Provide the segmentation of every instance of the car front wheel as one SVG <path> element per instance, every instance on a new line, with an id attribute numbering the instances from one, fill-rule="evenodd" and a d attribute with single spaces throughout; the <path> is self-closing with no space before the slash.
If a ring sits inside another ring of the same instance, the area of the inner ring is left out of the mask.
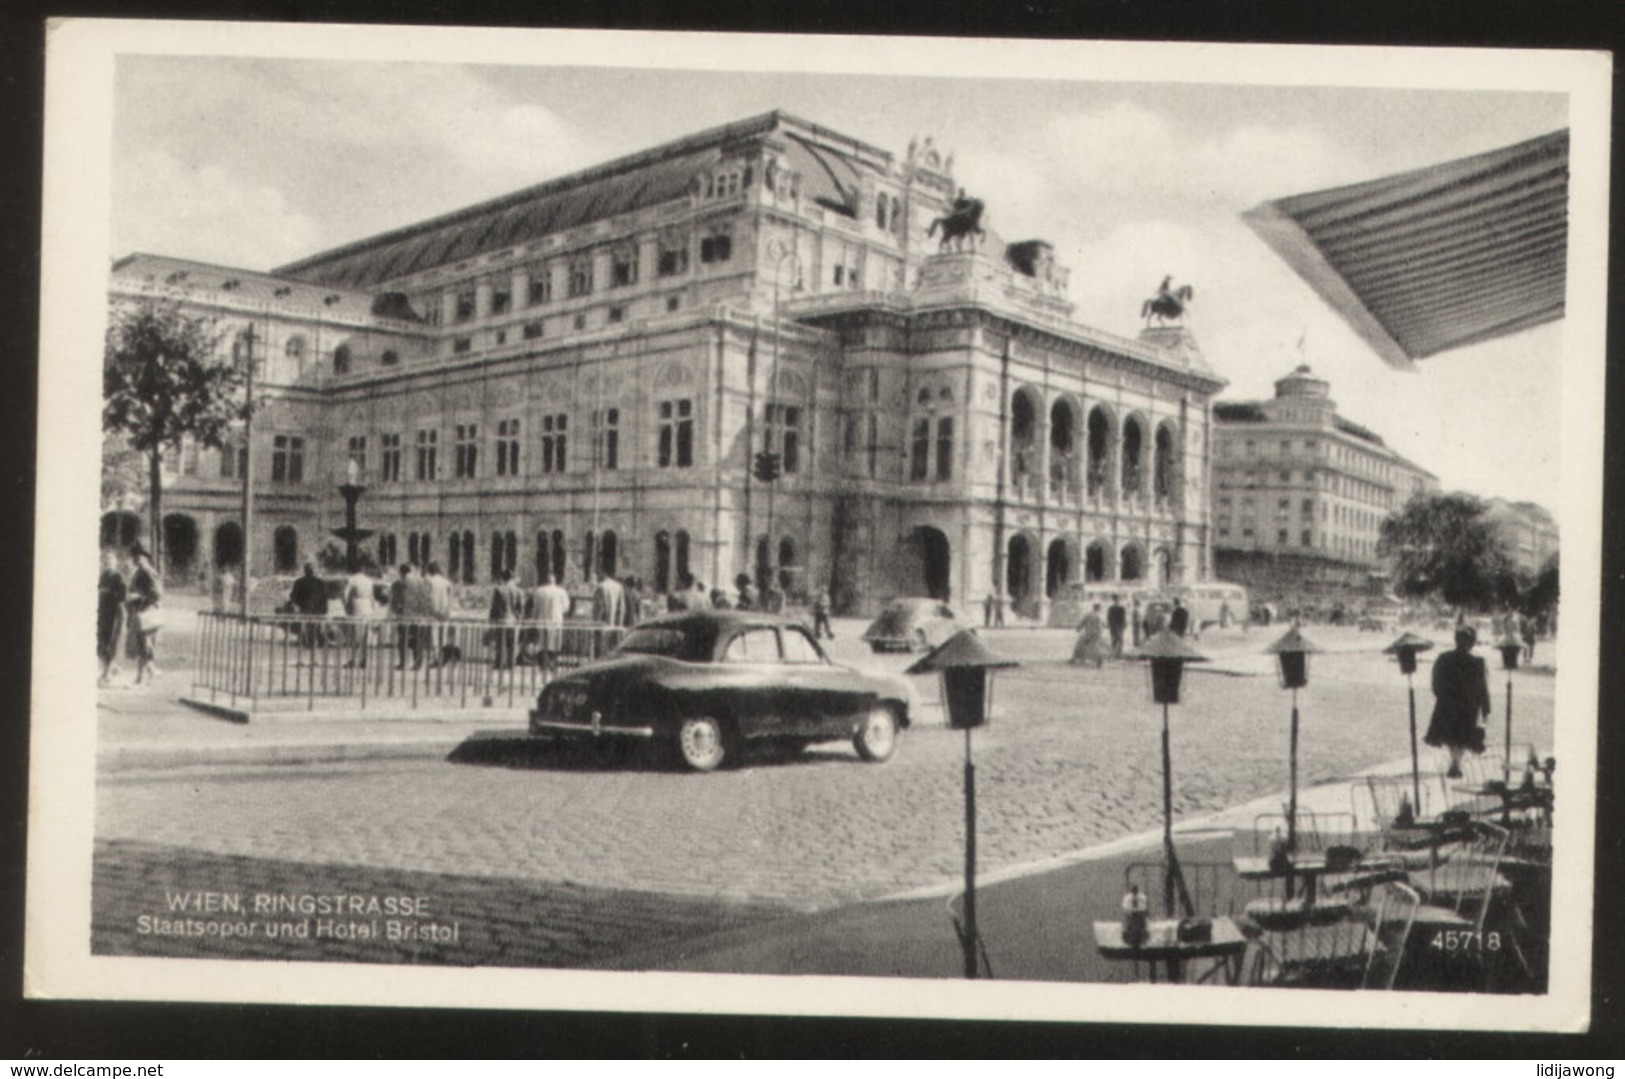
<path id="1" fill-rule="evenodd" d="M 878 763 L 888 760 L 895 751 L 899 735 L 899 729 L 896 715 L 889 706 L 877 706 L 868 713 L 854 737 L 854 745 L 860 757 L 866 761 Z"/>
<path id="2" fill-rule="evenodd" d="M 678 753 L 684 765 L 693 770 L 702 772 L 713 771 L 721 765 L 727 752 L 724 728 L 718 720 L 710 717 L 692 717 L 683 720 L 678 728 L 676 742 Z"/>

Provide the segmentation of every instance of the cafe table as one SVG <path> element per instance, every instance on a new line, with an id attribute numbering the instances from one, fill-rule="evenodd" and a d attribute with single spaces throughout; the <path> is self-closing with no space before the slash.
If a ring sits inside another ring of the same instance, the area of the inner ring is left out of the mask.
<path id="1" fill-rule="evenodd" d="M 1243 880 L 1302 879 L 1305 885 L 1301 896 L 1292 896 L 1290 887 L 1285 897 L 1261 897 L 1247 904 L 1246 914 L 1267 929 L 1285 929 L 1308 923 L 1333 922 L 1347 915 L 1351 907 L 1347 893 L 1390 880 L 1404 879 L 1403 867 L 1396 861 L 1379 857 L 1361 859 L 1352 863 L 1341 859 L 1330 865 L 1324 851 L 1288 852 L 1280 861 L 1257 855 L 1236 855 L 1233 863 L 1238 876 Z M 1323 876 L 1335 876 L 1335 881 L 1325 890 L 1335 893 L 1329 897 L 1319 893 L 1318 883 Z"/>
<path id="2" fill-rule="evenodd" d="M 1215 917 L 1206 920 L 1212 928 L 1207 940 L 1181 942 L 1179 935 L 1180 919 L 1153 919 L 1147 923 L 1147 939 L 1139 945 L 1128 944 L 1123 938 L 1123 923 L 1119 920 L 1094 921 L 1093 926 L 1097 949 L 1107 960 L 1147 962 L 1151 981 L 1156 981 L 1157 963 L 1167 963 L 1170 981 L 1182 980 L 1184 965 L 1192 960 L 1213 959 L 1220 961 L 1196 981 L 1205 983 L 1214 973 L 1222 971 L 1227 985 L 1236 985 L 1240 980 L 1243 957 L 1250 942 L 1234 918 Z"/>
<path id="3" fill-rule="evenodd" d="M 1507 785 L 1499 781 L 1493 781 L 1475 785 L 1456 785 L 1451 788 L 1457 793 L 1479 798 L 1497 798 L 1501 801 L 1500 812 L 1503 824 L 1510 825 L 1513 812 L 1536 811 L 1544 818 L 1548 819 L 1553 807 L 1553 788 L 1545 785 Z"/>

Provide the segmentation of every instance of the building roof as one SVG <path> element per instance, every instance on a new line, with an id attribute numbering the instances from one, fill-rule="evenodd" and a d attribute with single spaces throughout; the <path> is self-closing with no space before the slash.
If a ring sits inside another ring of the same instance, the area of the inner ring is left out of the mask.
<path id="1" fill-rule="evenodd" d="M 1268 417 L 1258 402 L 1246 401 L 1237 402 L 1222 401 L 1214 403 L 1213 412 L 1215 420 L 1224 423 L 1267 423 Z"/>
<path id="2" fill-rule="evenodd" d="M 334 323 L 365 323 L 384 318 L 405 322 L 421 322 L 398 294 L 381 294 L 310 283 L 239 268 L 174 257 L 135 253 L 116 259 L 111 268 L 115 287 L 156 296 L 167 295 L 259 310 L 274 308 L 282 315 L 304 311 Z"/>
<path id="3" fill-rule="evenodd" d="M 1569 133 L 1563 130 L 1497 150 L 1362 183 L 1274 200 L 1246 212 L 1242 217 L 1387 363 L 1409 370 L 1416 359 L 1495 338 L 1560 318 L 1565 308 Z"/>
<path id="4" fill-rule="evenodd" d="M 849 214 L 855 213 L 860 173 L 854 157 L 889 160 L 889 154 L 777 111 L 711 129 L 409 226 L 323 252 L 279 268 L 276 273 L 320 283 L 362 289 L 400 277 L 674 200 L 687 193 L 698 174 L 716 163 L 731 145 L 784 128 L 790 165 L 802 175 L 804 197 Z M 851 150 L 839 152 L 828 144 L 838 142 Z"/>

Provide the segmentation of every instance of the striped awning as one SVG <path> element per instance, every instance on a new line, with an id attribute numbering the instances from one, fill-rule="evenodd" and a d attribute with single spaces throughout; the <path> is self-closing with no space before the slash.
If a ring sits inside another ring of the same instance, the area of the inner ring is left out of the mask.
<path id="1" fill-rule="evenodd" d="M 1242 214 L 1249 226 L 1389 363 L 1411 369 L 1414 360 L 1495 338 L 1563 317 L 1565 299 L 1569 132 L 1564 130 L 1501 149 L 1373 181 L 1270 201 Z"/>

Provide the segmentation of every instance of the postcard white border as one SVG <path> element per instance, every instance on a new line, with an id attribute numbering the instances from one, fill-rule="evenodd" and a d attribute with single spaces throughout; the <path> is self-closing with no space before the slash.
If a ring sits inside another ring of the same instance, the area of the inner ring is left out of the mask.
<path id="1" fill-rule="evenodd" d="M 1338 995 L 1333 1019 L 1323 994 L 1285 991 L 857 978 L 663 974 L 96 957 L 89 954 L 96 713 L 92 658 L 51 642 L 82 640 L 94 597 L 85 568 L 95 562 L 99 373 L 107 278 L 114 57 L 120 54 L 235 55 L 532 65 L 539 56 L 568 56 L 572 66 L 793 70 L 982 78 L 1136 81 L 1547 91 L 1569 94 L 1571 121 L 1571 209 L 1561 444 L 1563 565 L 1570 583 L 1599 580 L 1611 58 L 1599 52 L 1127 43 L 324 26 L 62 19 L 48 31 L 39 416 L 38 519 L 25 989 L 30 997 L 656 1012 L 979 1018 L 1067 1021 L 1572 1031 L 1585 1028 L 1590 1001 L 1594 819 L 1579 812 L 1560 813 L 1552 929 L 1552 989 L 1543 998 L 1395 993 Z M 1564 598 L 1554 750 L 1563 763 L 1565 806 L 1595 806 L 1596 637 L 1600 597 L 1571 587 Z"/>

